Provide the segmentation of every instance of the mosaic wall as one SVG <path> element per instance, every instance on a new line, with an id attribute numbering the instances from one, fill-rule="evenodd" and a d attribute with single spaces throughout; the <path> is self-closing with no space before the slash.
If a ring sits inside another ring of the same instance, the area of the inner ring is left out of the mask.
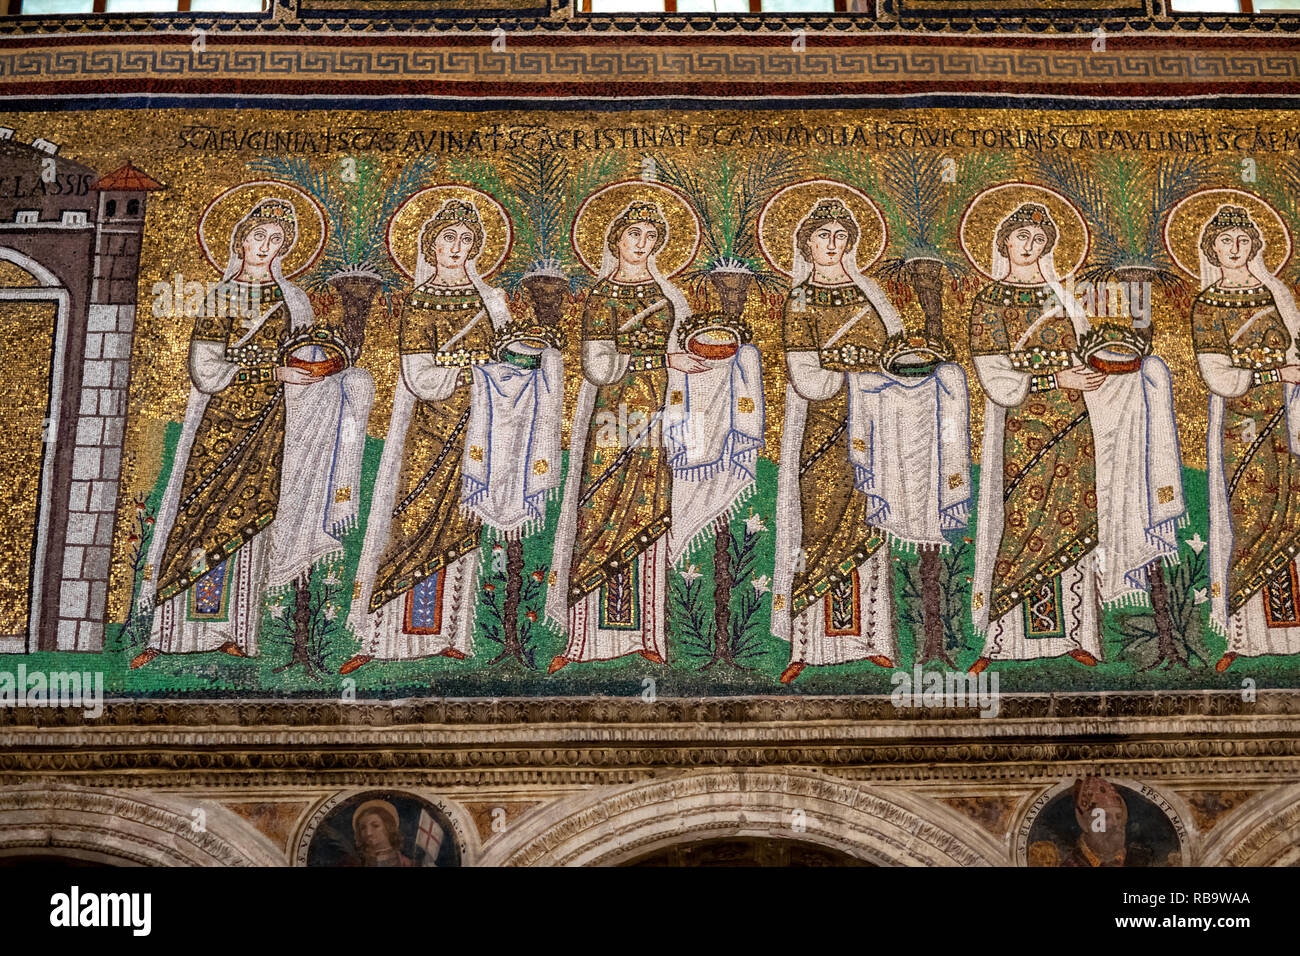
<path id="1" fill-rule="evenodd" d="M 656 694 L 890 694 L 919 703 L 937 675 L 967 672 L 995 690 L 1294 687 L 1300 675 L 1300 514 L 1288 495 L 1300 448 L 1294 231 L 1300 226 L 1300 128 L 1289 111 L 809 110 L 637 112 L 302 112 L 142 109 L 113 114 L 68 112 L 0 117 L 0 327 L 22 347 L 7 362 L 0 640 L 4 666 L 103 672 L 110 696 L 446 696 Z"/>

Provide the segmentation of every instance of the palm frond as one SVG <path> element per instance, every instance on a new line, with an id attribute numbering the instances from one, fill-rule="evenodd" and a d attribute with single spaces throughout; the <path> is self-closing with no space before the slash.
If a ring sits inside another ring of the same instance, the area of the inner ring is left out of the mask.
<path id="1" fill-rule="evenodd" d="M 1071 154 L 1055 152 L 1034 155 L 1031 162 L 1037 173 L 1047 184 L 1061 193 L 1078 208 L 1090 226 L 1094 240 L 1093 255 L 1098 262 L 1107 264 L 1112 269 L 1126 264 L 1126 252 L 1112 225 L 1108 212 L 1108 198 L 1092 169 Z"/>
<path id="2" fill-rule="evenodd" d="M 1165 221 L 1173 207 L 1192 193 L 1213 183 L 1216 178 L 1215 165 L 1205 157 L 1187 156 L 1163 157 L 1157 166 L 1151 202 L 1151 213 L 1143 251 L 1148 261 L 1172 266 L 1164 243 L 1163 232 Z"/>

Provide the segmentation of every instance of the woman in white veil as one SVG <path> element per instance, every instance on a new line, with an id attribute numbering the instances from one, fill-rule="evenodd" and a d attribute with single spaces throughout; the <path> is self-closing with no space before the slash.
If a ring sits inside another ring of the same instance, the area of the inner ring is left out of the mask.
<path id="1" fill-rule="evenodd" d="M 884 341 L 904 328 L 897 311 L 876 283 L 862 275 L 855 261 L 861 230 L 851 210 L 838 198 L 818 200 L 795 229 L 792 286 L 784 311 L 784 343 L 788 374 L 778 487 L 772 633 L 791 642 L 791 662 L 779 679 L 791 683 L 806 666 L 835 664 L 864 659 L 891 669 L 898 657 L 892 607 L 892 563 L 885 535 L 870 525 L 868 497 L 857 489 L 848 452 L 849 397 L 859 376 L 877 371 Z"/>
<path id="2" fill-rule="evenodd" d="M 148 647 L 130 665 L 140 668 L 160 654 L 220 650 L 235 656 L 256 655 L 264 587 L 291 582 L 320 558 L 341 553 L 340 537 L 355 519 L 355 506 L 331 507 L 336 494 L 345 487 L 355 492 L 361 458 L 356 443 L 334 442 L 349 397 L 363 424 L 369 409 L 369 377 L 357 369 L 344 387 L 344 377 L 281 363 L 286 348 L 309 334 L 315 321 L 307 294 L 283 277 L 282 262 L 298 239 L 298 221 L 291 201 L 269 197 L 258 200 L 233 228 L 223 283 L 196 314 L 189 359 L 191 394 L 146 565 L 142 604 L 159 603 Z M 315 441 L 308 457 L 301 453 L 309 416 L 329 433 L 334 454 L 322 456 Z M 322 388 L 330 392 L 333 404 L 312 397 Z"/>
<path id="3" fill-rule="evenodd" d="M 1209 569 L 1212 627 L 1227 639 L 1227 649 L 1216 666 L 1221 673 L 1239 656 L 1300 653 L 1300 602 L 1295 555 L 1300 542 L 1300 465 L 1296 456 L 1300 449 L 1300 363 L 1295 352 L 1300 316 L 1290 290 L 1264 265 L 1265 242 L 1261 229 L 1245 206 L 1224 205 L 1206 222 L 1197 241 L 1202 287 L 1192 309 L 1192 331 L 1200 372 L 1211 393 L 1207 453 L 1210 522 Z"/>
<path id="4" fill-rule="evenodd" d="M 402 303 L 399 324 L 400 371 L 390 423 L 377 474 L 349 621 L 361 647 L 340 669 L 345 675 L 371 661 L 411 660 L 439 655 L 461 661 L 472 654 L 482 518 L 463 502 L 465 463 L 484 456 L 483 446 L 470 446 L 474 371 L 495 361 L 496 333 L 510 322 L 504 294 L 483 282 L 475 264 L 485 242 L 484 224 L 473 202 L 450 198 L 422 226 L 418 237 L 414 286 Z"/>
<path id="5" fill-rule="evenodd" d="M 656 664 L 666 661 L 666 599 L 672 475 L 660 437 L 667 402 L 668 367 L 690 374 L 710 367 L 677 347 L 677 327 L 690 313 L 684 294 L 661 274 L 655 258 L 669 238 L 667 217 L 656 203 L 639 200 L 631 202 L 607 227 L 598 277 L 583 307 L 582 381 L 571 435 L 568 473 L 555 542 L 546 603 L 547 623 L 569 637 L 564 652 L 551 661 L 551 674 L 573 662 L 611 659 L 637 653 Z"/>

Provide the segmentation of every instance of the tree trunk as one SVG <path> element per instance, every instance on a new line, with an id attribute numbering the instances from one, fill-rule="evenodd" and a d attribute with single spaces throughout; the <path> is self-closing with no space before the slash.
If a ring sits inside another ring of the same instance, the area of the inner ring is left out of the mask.
<path id="1" fill-rule="evenodd" d="M 714 652 L 710 664 L 722 661 L 732 667 L 736 666 L 731 640 L 730 623 L 730 602 L 732 583 L 730 556 L 731 537 L 728 518 L 725 514 L 716 519 L 714 561 L 714 603 L 715 631 Z"/>
<path id="2" fill-rule="evenodd" d="M 1150 669 L 1162 664 L 1172 667 L 1175 663 L 1189 667 L 1174 641 L 1172 619 L 1169 606 L 1169 593 L 1161 559 L 1157 559 L 1148 566 L 1148 574 L 1150 597 L 1157 636 L 1157 656 L 1153 664 L 1143 670 Z"/>
<path id="3" fill-rule="evenodd" d="M 363 346 L 366 322 L 371 306 L 382 285 L 381 278 L 364 275 L 345 274 L 332 277 L 327 282 L 340 295 L 343 312 L 343 334 L 354 362 L 360 354 Z"/>
<path id="4" fill-rule="evenodd" d="M 945 646 L 942 614 L 940 574 L 941 570 L 939 549 L 935 547 L 919 549 L 919 570 L 921 582 L 923 613 L 923 639 L 921 651 L 916 660 L 922 664 L 938 660 L 950 667 L 956 666 L 949 656 Z"/>
<path id="5" fill-rule="evenodd" d="M 519 608 L 524 566 L 522 542 L 519 538 L 510 538 L 506 545 L 506 568 L 507 582 L 502 615 L 503 629 L 503 647 L 502 656 L 509 656 L 524 664 L 523 647 L 519 634 L 518 608 Z"/>
<path id="6" fill-rule="evenodd" d="M 315 678 L 317 668 L 311 657 L 310 650 L 311 595 L 310 572 L 306 572 L 294 584 L 294 602 L 292 648 L 290 660 L 284 665 L 275 669 L 276 673 L 289 669 L 297 665 L 302 665 L 309 676 Z"/>
<path id="7" fill-rule="evenodd" d="M 943 263 L 933 259 L 914 259 L 906 262 L 904 268 L 924 314 L 926 335 L 934 339 L 940 339 L 944 337 L 942 317 Z"/>

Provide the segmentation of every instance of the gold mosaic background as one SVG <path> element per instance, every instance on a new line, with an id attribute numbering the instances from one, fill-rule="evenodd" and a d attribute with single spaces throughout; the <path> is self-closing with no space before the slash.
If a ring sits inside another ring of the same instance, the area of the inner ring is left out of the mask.
<path id="1" fill-rule="evenodd" d="M 618 179 L 642 177 L 645 154 L 703 173 L 725 158 L 744 167 L 776 149 L 792 153 L 803 178 L 835 178 L 834 164 L 862 166 L 895 149 L 953 162 L 954 189 L 978 189 L 1003 181 L 1041 182 L 1034 159 L 1050 154 L 1086 162 L 1157 164 L 1163 157 L 1195 155 L 1213 166 L 1217 186 L 1255 191 L 1259 180 L 1300 154 L 1300 114 L 1282 111 L 1085 111 L 1005 110 L 568 112 L 312 112 L 215 109 L 33 114 L 0 118 L 24 142 L 43 137 L 61 145 L 60 154 L 105 173 L 129 161 L 168 187 L 151 195 L 140 275 L 140 297 L 123 468 L 122 501 L 154 486 L 167 423 L 182 418 L 189 388 L 185 364 L 191 324 L 170 316 L 154 317 L 149 307 L 151 285 L 181 272 L 186 279 L 218 279 L 199 249 L 195 231 L 201 211 L 224 190 L 246 180 L 266 177 L 246 165 L 263 156 L 297 157 L 334 176 L 346 159 L 370 158 L 390 177 L 411 157 L 437 154 L 436 182 L 454 181 L 453 171 L 475 160 L 497 167 L 506 181 L 509 161 L 541 151 L 560 154 L 576 169 L 612 156 Z M 1184 462 L 1203 469 L 1207 394 L 1195 370 L 1188 324 L 1188 305 L 1157 287 L 1152 296 L 1155 350 L 1172 368 Z M 769 456 L 779 447 L 784 380 L 780 348 L 779 295 L 754 289 L 745 312 L 764 357 Z M 370 315 L 362 364 L 375 375 L 377 398 L 369 429 L 376 438 L 385 434 L 397 368 L 396 325 L 378 302 Z M 967 324 L 977 273 L 959 290 L 945 277 L 944 326 L 972 380 L 972 447 L 978 453 L 983 400 L 970 367 Z M 564 306 L 570 333 L 566 358 L 570 409 L 577 392 L 579 299 Z M 116 562 L 111 611 L 120 618 L 129 583 L 121 560 Z M 924 318 L 914 295 L 895 296 L 906 323 L 918 327 Z M 6 478 L 10 508 L 31 513 L 24 495 Z M 518 315 L 532 310 L 522 295 L 513 303 Z M 1000 178 L 986 178 L 990 157 Z M 1186 276 L 1190 296 L 1198 283 Z"/>

